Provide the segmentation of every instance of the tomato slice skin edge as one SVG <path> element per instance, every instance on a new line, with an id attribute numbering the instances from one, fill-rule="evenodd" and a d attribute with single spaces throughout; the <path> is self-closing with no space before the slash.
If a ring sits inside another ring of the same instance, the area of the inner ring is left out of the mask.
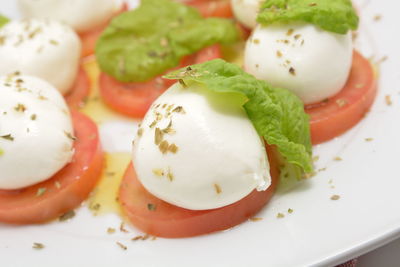
<path id="1" fill-rule="evenodd" d="M 76 109 L 76 110 L 80 108 L 85 104 L 85 100 L 88 96 L 90 92 L 90 82 L 87 74 L 83 68 L 84 67 L 80 66 L 74 83 L 71 89 L 70 90 L 64 97 L 70 109 Z"/>
<path id="2" fill-rule="evenodd" d="M 119 113 L 136 118 L 143 118 L 149 108 L 156 98 L 171 86 L 175 81 L 162 78 L 162 75 L 145 82 L 136 82 L 128 83 L 120 82 L 101 71 L 99 79 L 99 88 L 101 97 L 105 104 Z M 197 63 L 202 63 L 206 61 L 221 57 L 221 50 L 220 45 L 216 44 L 203 49 L 194 54 L 187 56 L 181 60 L 181 64 L 174 69 Z"/>
<path id="3" fill-rule="evenodd" d="M 96 27 L 95 28 L 85 32 L 79 33 L 79 36 L 81 40 L 82 46 L 81 53 L 81 57 L 83 58 L 91 55 L 94 54 L 95 50 L 96 43 L 98 39 L 107 26 L 108 26 L 112 19 L 120 14 L 129 10 L 128 4 L 127 3 L 123 3 L 120 9 L 117 11 L 115 13 L 108 21 Z"/>
<path id="4" fill-rule="evenodd" d="M 187 5 L 197 8 L 204 18 L 205 17 L 213 17 L 232 18 L 233 16 L 233 12 L 231 6 L 230 0 L 191 0 L 187 2 L 184 3 Z"/>
<path id="5" fill-rule="evenodd" d="M 0 190 L 0 222 L 11 224 L 33 224 L 44 223 L 56 218 L 65 213 L 77 207 L 81 202 L 85 200 L 96 184 L 100 177 L 102 171 L 103 161 L 103 153 L 101 148 L 99 136 L 96 125 L 86 116 L 78 112 L 72 110 L 72 115 L 75 132 L 75 134 L 78 139 L 74 144 L 75 152 L 72 162 L 67 165 L 51 178 L 38 184 L 25 188 L 17 190 Z M 46 191 L 41 195 L 36 194 L 40 188 L 46 188 Z"/>
<path id="6" fill-rule="evenodd" d="M 139 118 L 143 118 L 149 108 L 155 99 L 165 91 L 173 82 L 158 77 L 147 82 L 126 83 L 122 83 L 110 76 L 102 72 L 101 71 L 99 79 L 99 88 L 101 97 L 105 104 L 115 111 L 130 117 Z"/>
<path id="7" fill-rule="evenodd" d="M 170 204 L 155 197 L 148 192 L 144 188 L 137 179 L 132 163 L 128 167 L 120 187 L 119 195 L 119 199 L 122 209 L 132 224 L 141 230 L 151 235 L 169 238 L 178 238 L 196 236 L 227 229 L 235 226 L 245 221 L 255 215 L 258 211 L 262 209 L 272 196 L 276 188 L 279 173 L 277 160 L 274 153 L 277 153 L 275 149 L 267 148 L 271 169 L 272 184 L 266 191 L 258 192 L 256 190 L 241 200 L 235 203 L 218 209 L 198 211 L 190 210 L 178 207 Z M 154 209 L 149 209 L 148 204 L 154 205 Z"/>
<path id="8" fill-rule="evenodd" d="M 353 64 L 349 78 L 345 86 L 338 94 L 324 102 L 316 105 L 309 105 L 305 107 L 306 113 L 310 115 L 310 126 L 312 143 L 315 145 L 328 141 L 346 132 L 358 123 L 366 115 L 373 103 L 377 92 L 377 83 L 373 68 L 370 62 L 362 56 L 356 51 L 353 52 Z"/>

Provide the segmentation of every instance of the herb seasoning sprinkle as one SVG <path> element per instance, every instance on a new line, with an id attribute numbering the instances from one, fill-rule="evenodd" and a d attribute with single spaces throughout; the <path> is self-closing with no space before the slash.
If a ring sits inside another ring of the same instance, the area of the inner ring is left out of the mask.
<path id="1" fill-rule="evenodd" d="M 39 250 L 44 248 L 45 247 L 44 244 L 40 243 L 34 242 L 32 246 L 33 249 L 35 249 Z"/>

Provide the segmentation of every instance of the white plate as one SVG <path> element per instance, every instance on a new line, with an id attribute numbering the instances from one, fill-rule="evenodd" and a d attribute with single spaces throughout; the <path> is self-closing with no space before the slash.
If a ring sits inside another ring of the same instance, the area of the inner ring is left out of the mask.
<path id="1" fill-rule="evenodd" d="M 382 245 L 400 236 L 400 214 L 398 210 L 400 181 L 398 171 L 400 144 L 400 103 L 400 74 L 396 60 L 400 59 L 399 36 L 396 29 L 399 25 L 398 12 L 400 4 L 394 1 L 374 1 L 360 0 L 356 2 L 360 8 L 362 24 L 358 46 L 366 57 L 374 56 L 376 60 L 388 55 L 388 60 L 381 64 L 380 89 L 372 110 L 362 122 L 348 133 L 328 143 L 314 147 L 315 154 L 320 156 L 317 168 L 328 168 L 290 192 L 275 195 L 272 201 L 258 216 L 263 217 L 262 221 L 245 223 L 228 231 L 195 238 L 179 239 L 158 239 L 154 241 L 133 242 L 129 239 L 140 233 L 134 229 L 129 229 L 131 233 L 117 233 L 111 236 L 105 232 L 108 227 L 118 227 L 121 220 L 115 215 L 93 217 L 85 207 L 80 208 L 76 217 L 68 222 L 19 227 L 0 225 L 0 256 L 1 266 L 276 266 L 327 266 L 337 264 Z M 129 146 L 117 142 L 128 139 L 125 131 L 135 128 L 130 123 L 111 122 L 102 129 L 102 137 L 109 136 L 108 127 L 115 127 L 124 137 L 110 143 L 108 138 L 104 138 L 106 148 L 123 150 Z M 1 1 L 0 12 L 15 16 L 14 0 Z M 33 241 L 47 245 L 44 250 L 32 250 Z M 385 104 L 385 95 L 390 95 L 393 101 L 392 107 Z M 125 251 L 116 245 L 117 240 L 129 248 Z M 329 198 L 335 194 L 342 196 L 339 200 L 334 201 Z M 285 218 L 276 218 L 277 213 L 285 213 Z M 383 16 L 380 21 L 375 21 L 374 17 L 379 14 Z M 344 161 L 333 161 L 339 155 Z M 364 138 L 373 138 L 372 142 L 366 142 Z M 291 214 L 286 213 L 289 208 L 295 211 Z"/>

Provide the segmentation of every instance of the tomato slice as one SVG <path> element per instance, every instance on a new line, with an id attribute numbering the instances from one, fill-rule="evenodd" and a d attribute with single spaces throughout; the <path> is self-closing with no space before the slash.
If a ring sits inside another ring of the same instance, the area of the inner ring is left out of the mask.
<path id="1" fill-rule="evenodd" d="M 72 162 L 66 166 L 50 179 L 35 185 L 25 188 L 17 190 L 0 190 L 0 222 L 16 224 L 20 224 L 43 223 L 55 218 L 75 208 L 84 200 L 85 200 L 96 184 L 102 171 L 103 155 L 98 134 L 97 127 L 91 119 L 76 111 L 72 111 L 72 116 L 75 132 L 77 139 L 74 146 L 75 152 Z M 38 194 L 42 189 L 42 193 L 45 187 L 44 194 Z"/>
<path id="2" fill-rule="evenodd" d="M 68 105 L 71 109 L 76 109 L 80 108 L 84 105 L 86 97 L 89 95 L 90 89 L 89 91 L 90 85 L 89 79 L 86 73 L 82 67 L 80 67 L 78 71 L 76 79 L 70 91 L 64 96 L 66 101 Z"/>
<path id="3" fill-rule="evenodd" d="M 357 124 L 363 118 L 370 108 L 375 98 L 377 90 L 377 84 L 373 68 L 369 61 L 356 51 L 354 51 L 351 72 L 348 81 L 342 90 L 335 96 L 319 103 L 305 106 L 305 110 L 311 117 L 310 121 L 312 144 L 318 144 L 327 141 L 342 134 Z"/>
<path id="4" fill-rule="evenodd" d="M 233 17 L 233 14 L 230 2 L 230 0 L 191 0 L 184 3 L 186 3 L 186 4 L 194 7 L 198 9 L 203 16 L 204 17 L 220 17 L 229 18 Z"/>
<path id="5" fill-rule="evenodd" d="M 266 191 L 258 192 L 256 190 L 241 200 L 230 205 L 217 209 L 198 211 L 181 208 L 170 204 L 157 198 L 149 193 L 141 184 L 137 179 L 134 168 L 131 163 L 128 167 L 120 187 L 119 198 L 123 211 L 127 216 L 133 225 L 145 232 L 152 235 L 170 238 L 187 237 L 205 234 L 230 228 L 241 223 L 255 215 L 271 198 L 276 187 L 279 174 L 277 161 L 275 156 L 275 152 L 271 148 L 267 148 L 271 168 L 272 184 Z"/>
<path id="6" fill-rule="evenodd" d="M 114 17 L 124 12 L 128 11 L 129 7 L 128 7 L 127 3 L 123 3 L 123 4 L 120 10 L 116 12 L 114 16 L 111 18 L 105 23 L 89 31 L 81 33 L 79 35 L 81 39 L 82 45 L 81 56 L 84 57 L 94 54 L 95 48 L 96 43 L 101 34 L 108 25 L 112 19 Z"/>
<path id="7" fill-rule="evenodd" d="M 242 40 L 246 40 L 245 41 L 250 37 L 252 30 L 245 27 L 245 26 L 238 22 L 236 22 L 237 28 L 238 28 L 242 38 Z"/>
<path id="8" fill-rule="evenodd" d="M 172 85 L 176 81 L 164 79 L 160 76 L 146 82 L 140 82 L 126 83 L 120 82 L 105 73 L 101 73 L 99 80 L 100 93 L 105 103 L 117 112 L 133 117 L 142 118 L 156 98 Z M 191 64 L 200 63 L 217 58 L 221 57 L 220 45 L 213 45 L 202 50 L 192 55 L 185 57 L 179 67 L 183 67 Z"/>

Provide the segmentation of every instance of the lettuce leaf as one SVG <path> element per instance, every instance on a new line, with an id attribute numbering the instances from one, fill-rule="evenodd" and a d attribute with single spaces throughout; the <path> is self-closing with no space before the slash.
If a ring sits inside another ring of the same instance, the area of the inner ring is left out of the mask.
<path id="1" fill-rule="evenodd" d="M 311 157 L 312 151 L 308 116 L 304 111 L 303 103 L 299 98 L 287 90 L 279 88 L 273 88 L 263 81 L 258 80 L 249 74 L 243 71 L 239 66 L 226 62 L 221 59 L 217 59 L 204 63 L 195 65 L 172 72 L 163 77 L 170 79 L 180 79 L 184 84 L 196 83 L 200 83 L 210 90 L 217 92 L 234 92 L 239 93 L 247 97 L 247 101 L 244 106 L 249 118 L 260 136 L 264 137 L 268 144 L 277 146 L 280 153 L 288 164 L 293 164 L 297 169 L 299 168 L 308 173 L 313 172 L 313 166 Z M 303 172 L 296 173 L 300 176 Z"/>
<path id="2" fill-rule="evenodd" d="M 314 24 L 327 31 L 345 35 L 350 30 L 357 30 L 359 19 L 352 5 L 351 0 L 266 0 L 261 6 L 261 10 L 257 18 L 258 22 L 263 25 L 268 25 L 274 23 L 286 23 L 294 21 L 301 21 Z"/>
<path id="3" fill-rule="evenodd" d="M 10 21 L 9 20 L 7 17 L 6 17 L 0 14 L 0 27 L 1 27 Z"/>
<path id="4" fill-rule="evenodd" d="M 198 51 L 208 46 L 218 43 L 230 43 L 236 41 L 239 35 L 237 30 L 232 20 L 217 18 L 204 19 L 196 9 L 168 0 L 142 0 L 142 4 L 137 9 L 121 14 L 112 21 L 102 34 L 96 45 L 96 57 L 102 70 L 120 81 L 127 82 L 139 82 L 148 80 L 163 73 L 167 70 L 177 66 L 183 57 Z"/>

